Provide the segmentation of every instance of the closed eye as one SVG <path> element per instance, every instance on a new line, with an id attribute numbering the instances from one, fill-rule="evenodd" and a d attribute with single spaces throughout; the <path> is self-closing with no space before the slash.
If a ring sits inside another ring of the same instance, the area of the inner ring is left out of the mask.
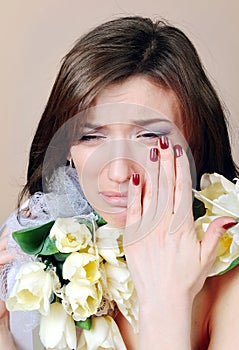
<path id="1" fill-rule="evenodd" d="M 143 133 L 137 136 L 137 138 L 160 138 L 160 137 L 168 134 L 168 132 L 152 133 L 154 132 L 147 132 Z"/>
<path id="2" fill-rule="evenodd" d="M 80 140 L 81 141 L 91 141 L 103 139 L 106 137 L 102 135 L 92 134 L 85 134 L 87 135 L 83 135 Z"/>

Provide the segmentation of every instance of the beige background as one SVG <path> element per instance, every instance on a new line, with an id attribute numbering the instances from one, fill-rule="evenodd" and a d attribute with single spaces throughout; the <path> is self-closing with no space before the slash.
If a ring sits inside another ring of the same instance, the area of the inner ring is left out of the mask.
<path id="1" fill-rule="evenodd" d="M 122 15 L 130 15 L 137 14 L 154 17 L 165 17 L 172 23 L 182 28 L 195 44 L 206 68 L 214 82 L 217 89 L 231 113 L 232 139 L 234 155 L 237 162 L 239 161 L 238 147 L 239 111 L 238 86 L 239 78 L 239 22 L 238 18 L 239 10 L 239 2 L 234 0 L 130 0 L 12 0 L 3 2 L 0 6 L 0 32 L 1 56 L 0 75 L 1 79 L 0 90 L 1 101 L 0 106 L 1 130 L 1 178 L 0 184 L 1 202 L 0 221 L 2 222 L 15 207 L 18 193 L 25 181 L 26 166 L 30 143 L 58 69 L 61 57 L 66 53 L 78 36 L 101 22 Z"/>

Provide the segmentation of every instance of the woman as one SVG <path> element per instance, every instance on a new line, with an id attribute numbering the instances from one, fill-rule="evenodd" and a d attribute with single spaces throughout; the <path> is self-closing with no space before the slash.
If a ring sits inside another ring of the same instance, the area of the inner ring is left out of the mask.
<path id="1" fill-rule="evenodd" d="M 120 313 L 116 319 L 127 349 L 210 349 L 235 349 L 237 338 L 236 326 L 239 310 L 236 286 L 239 276 L 237 268 L 221 276 L 206 279 L 215 258 L 216 247 L 223 233 L 238 222 L 229 216 L 220 218 L 211 223 L 201 243 L 196 238 L 193 219 L 191 193 L 194 167 L 190 157 L 191 150 L 196 167 L 198 187 L 201 175 L 206 172 L 217 172 L 232 180 L 238 173 L 232 159 L 225 117 L 219 100 L 203 69 L 197 54 L 189 39 L 178 29 L 159 21 L 154 23 L 150 19 L 138 17 L 125 17 L 105 23 L 81 38 L 70 52 L 66 55 L 38 127 L 31 148 L 28 171 L 28 180 L 22 195 L 29 194 L 33 199 L 36 193 L 54 194 L 52 202 L 58 204 L 50 207 L 29 204 L 21 213 L 28 214 L 29 219 L 23 218 L 28 225 L 57 217 L 66 208 L 65 200 L 72 204 L 72 210 L 80 214 L 82 200 L 66 191 L 64 199 L 58 200 L 62 188 L 55 189 L 54 185 L 60 181 L 59 169 L 74 167 L 82 190 L 90 205 L 83 208 L 85 212 L 95 209 L 109 223 L 117 227 L 125 226 L 124 249 L 128 264 L 137 292 L 140 306 L 139 323 L 139 334 L 134 335 L 130 326 Z M 3 337 L 10 336 L 4 304 L 2 304 L 1 339 L 4 349 L 14 349 L 14 345 Z M 5 235 L 15 227 L 9 219 L 2 237 L 0 264 L 4 264 L 12 258 L 5 248 Z"/>

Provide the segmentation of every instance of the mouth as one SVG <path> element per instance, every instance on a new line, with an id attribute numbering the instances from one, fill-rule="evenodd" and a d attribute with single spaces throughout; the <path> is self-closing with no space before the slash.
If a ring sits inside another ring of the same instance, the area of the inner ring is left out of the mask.
<path id="1" fill-rule="evenodd" d="M 109 191 L 101 191 L 103 192 L 99 192 L 100 196 L 104 199 L 103 200 L 110 204 L 112 206 L 124 208 L 127 208 L 128 200 L 128 194 L 127 192 Z"/>

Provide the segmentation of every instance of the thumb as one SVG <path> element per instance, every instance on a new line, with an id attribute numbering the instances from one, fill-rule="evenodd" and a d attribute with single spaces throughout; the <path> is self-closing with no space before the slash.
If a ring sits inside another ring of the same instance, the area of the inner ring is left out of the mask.
<path id="1" fill-rule="evenodd" d="M 214 261 L 216 254 L 216 250 L 219 242 L 223 234 L 227 232 L 230 228 L 234 227 L 238 222 L 237 220 L 231 217 L 221 217 L 212 221 L 208 227 L 208 228 L 201 242 L 201 261 L 207 263 L 215 262 Z"/>

